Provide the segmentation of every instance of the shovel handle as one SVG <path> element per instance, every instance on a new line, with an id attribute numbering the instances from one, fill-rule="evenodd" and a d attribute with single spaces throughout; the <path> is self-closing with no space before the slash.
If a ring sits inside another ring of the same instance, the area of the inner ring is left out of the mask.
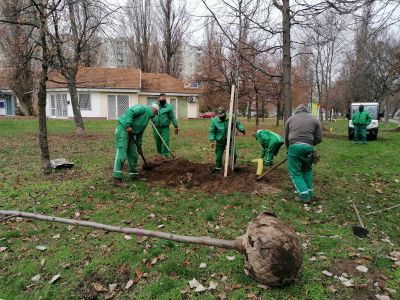
<path id="1" fill-rule="evenodd" d="M 271 169 L 267 171 L 263 174 L 257 177 L 256 178 L 257 181 L 261 180 L 262 178 L 274 170 L 281 165 L 287 161 L 287 158 L 284 159 L 284 160 L 279 163 L 274 167 Z"/>
<path id="2" fill-rule="evenodd" d="M 147 167 L 148 166 L 142 151 L 139 152 L 139 151 L 138 151 L 139 153 L 143 160 L 145 167 Z M 132 138 L 137 148 L 139 150 L 139 146 L 134 135 L 132 134 L 131 133 L 130 138 Z"/>
<path id="3" fill-rule="evenodd" d="M 362 220 L 359 214 L 357 207 L 353 201 L 352 200 L 352 205 L 355 211 L 359 221 L 360 225 L 364 228 L 365 228 Z"/>
<path id="4" fill-rule="evenodd" d="M 150 118 L 150 121 L 153 127 L 157 134 L 160 138 L 162 142 L 169 152 L 170 153 L 172 158 L 175 159 L 175 158 L 171 150 L 166 143 L 156 127 L 152 120 Z"/>

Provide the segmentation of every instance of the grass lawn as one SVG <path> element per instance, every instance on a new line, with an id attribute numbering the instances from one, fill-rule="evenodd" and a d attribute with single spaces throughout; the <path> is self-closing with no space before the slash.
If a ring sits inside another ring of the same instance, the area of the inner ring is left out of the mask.
<path id="1" fill-rule="evenodd" d="M 0 118 L 0 209 L 16 209 L 123 226 L 141 227 L 181 234 L 233 239 L 243 234 L 249 221 L 262 211 L 272 211 L 297 231 L 303 243 L 303 266 L 297 282 L 284 288 L 265 289 L 243 273 L 244 257 L 234 251 L 133 236 L 131 240 L 119 234 L 38 221 L 10 220 L 0 223 L 0 299 L 102 299 L 113 296 L 119 299 L 179 299 L 183 298 L 222 299 L 375 299 L 375 295 L 387 294 L 393 299 L 400 299 L 400 269 L 388 256 L 393 251 L 400 251 L 400 208 L 373 215 L 363 216 L 369 212 L 398 204 L 400 197 L 400 167 L 399 162 L 400 134 L 388 130 L 395 125 L 381 125 L 378 140 L 357 146 L 346 138 L 346 120 L 324 124 L 328 129 L 322 144 L 318 146 L 322 161 L 315 166 L 315 188 L 319 201 L 314 205 L 306 207 L 294 201 L 293 188 L 288 176 L 278 183 L 280 188 L 278 192 L 265 195 L 235 193 L 230 195 L 210 194 L 190 190 L 153 187 L 144 182 L 135 182 L 129 189 L 123 190 L 112 186 L 110 182 L 114 156 L 114 137 L 115 121 L 86 121 L 88 135 L 83 138 L 75 138 L 73 121 L 48 120 L 51 158 L 64 157 L 76 163 L 73 169 L 54 173 L 47 178 L 42 175 L 39 157 L 37 119 Z M 171 135 L 171 145 L 177 156 L 199 163 L 212 163 L 214 156 L 208 145 L 208 120 L 180 121 L 180 136 Z M 238 162 L 244 164 L 259 155 L 259 146 L 251 134 L 255 124 L 243 121 L 249 135 L 238 137 Z M 358 222 L 349 202 L 355 201 L 370 233 L 370 239 L 360 239 L 354 236 L 351 229 Z M 216 289 L 196 294 L 187 283 L 194 278 L 208 288 L 211 280 L 219 284 Z M 154 142 L 148 127 L 144 141 L 144 152 L 149 156 L 154 155 Z M 335 275 L 347 277 L 354 281 L 354 287 L 345 287 Z M 274 119 L 261 124 L 263 128 L 282 131 L 274 126 Z M 369 272 L 365 273 L 356 270 L 357 265 L 367 266 Z M 283 159 L 286 151 L 282 148 L 275 164 Z M 55 283 L 48 283 L 55 274 L 62 275 Z M 137 281 L 128 289 L 123 288 L 130 279 Z M 332 273 L 331 278 L 321 273 L 325 270 Z M 110 292 L 109 284 L 118 284 L 114 290 Z M 200 263 L 206 263 L 206 268 L 199 268 Z M 45 246 L 45 250 L 38 250 L 36 246 Z M 236 259 L 232 261 L 226 258 L 234 255 Z M 287 165 L 279 167 L 286 172 Z"/>

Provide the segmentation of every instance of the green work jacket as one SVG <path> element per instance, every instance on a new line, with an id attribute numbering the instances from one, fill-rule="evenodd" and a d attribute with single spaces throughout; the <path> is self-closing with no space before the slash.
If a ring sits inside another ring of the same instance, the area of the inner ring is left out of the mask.
<path id="1" fill-rule="evenodd" d="M 352 118 L 352 120 L 353 124 L 358 125 L 368 125 L 371 123 L 372 119 L 369 113 L 369 112 L 365 111 L 360 112 L 360 111 L 355 112 Z"/>
<path id="2" fill-rule="evenodd" d="M 171 122 L 172 122 L 174 127 L 177 128 L 178 126 L 176 118 L 173 107 L 171 104 L 167 103 L 165 105 L 161 106 L 160 105 L 159 114 L 154 117 L 153 119 L 153 123 L 154 123 L 156 127 L 169 127 Z"/>
<path id="3" fill-rule="evenodd" d="M 145 130 L 150 119 L 154 116 L 153 112 L 151 108 L 147 106 L 138 105 L 134 105 L 127 110 L 118 120 L 119 124 L 126 129 L 128 127 L 132 127 L 132 132 L 136 137 L 138 144 L 141 145 L 142 143 L 142 136 Z"/>
<path id="4" fill-rule="evenodd" d="M 256 134 L 256 138 L 263 148 L 268 148 L 268 146 L 276 143 L 280 143 L 284 141 L 282 137 L 278 134 L 274 132 L 267 130 L 258 130 Z"/>
<path id="5" fill-rule="evenodd" d="M 211 119 L 211 122 L 209 130 L 209 140 L 212 141 L 222 142 L 226 142 L 228 130 L 229 117 L 227 114 L 225 121 L 221 121 L 219 117 L 217 116 Z M 236 127 L 240 132 L 244 132 L 245 130 L 244 126 L 241 124 L 239 120 L 237 120 L 236 123 Z"/>

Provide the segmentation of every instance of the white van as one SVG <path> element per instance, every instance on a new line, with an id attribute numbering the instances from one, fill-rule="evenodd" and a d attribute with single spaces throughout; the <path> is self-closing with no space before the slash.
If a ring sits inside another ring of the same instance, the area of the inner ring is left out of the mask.
<path id="1" fill-rule="evenodd" d="M 367 138 L 372 140 L 376 140 L 377 138 L 380 118 L 383 117 L 383 113 L 379 113 L 379 103 L 371 102 L 358 102 L 356 103 L 351 103 L 350 112 L 347 116 L 349 120 L 348 127 L 348 138 L 352 140 L 354 139 L 354 126 L 352 122 L 352 117 L 355 112 L 358 111 L 360 105 L 363 105 L 365 111 L 368 111 L 372 119 L 371 123 L 367 127 Z"/>

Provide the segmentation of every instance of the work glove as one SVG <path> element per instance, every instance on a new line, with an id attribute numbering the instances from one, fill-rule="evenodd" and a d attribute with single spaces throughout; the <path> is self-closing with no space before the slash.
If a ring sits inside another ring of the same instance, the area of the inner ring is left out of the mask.
<path id="1" fill-rule="evenodd" d="M 132 132 L 132 127 L 127 127 L 126 130 L 128 134 L 131 134 Z"/>
<path id="2" fill-rule="evenodd" d="M 179 130 L 177 126 L 175 129 L 175 135 L 178 135 Z"/>
<path id="3" fill-rule="evenodd" d="M 211 141 L 210 145 L 213 150 L 215 146 L 215 142 L 213 141 Z"/>

